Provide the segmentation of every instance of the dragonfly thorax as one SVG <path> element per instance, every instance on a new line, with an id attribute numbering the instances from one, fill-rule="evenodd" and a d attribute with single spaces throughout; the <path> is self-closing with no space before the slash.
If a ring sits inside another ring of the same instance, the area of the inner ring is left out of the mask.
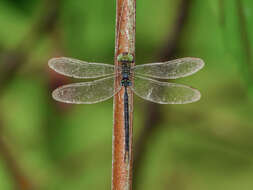
<path id="1" fill-rule="evenodd" d="M 121 86 L 128 87 L 126 86 L 131 86 L 132 84 L 132 82 L 128 79 L 124 79 L 124 77 L 121 81 Z"/>
<path id="2" fill-rule="evenodd" d="M 130 76 L 131 72 L 130 74 L 130 64 L 128 63 L 122 63 L 122 67 L 121 76 L 122 76 L 121 85 L 127 87 L 127 86 L 131 86 L 132 82 L 131 84 Z"/>

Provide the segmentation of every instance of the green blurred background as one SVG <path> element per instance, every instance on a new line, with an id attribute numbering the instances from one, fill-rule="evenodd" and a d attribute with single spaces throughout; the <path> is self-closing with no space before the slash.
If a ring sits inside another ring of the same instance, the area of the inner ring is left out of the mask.
<path id="1" fill-rule="evenodd" d="M 134 190 L 204 190 L 249 190 L 253 189 L 253 50 L 253 0 L 137 0 L 136 39 L 136 64 L 141 64 L 189 56 L 202 58 L 206 64 L 203 70 L 192 76 L 178 80 L 176 82 L 193 86 L 201 91 L 202 99 L 196 103 L 184 105 L 156 105 L 135 97 L 134 102 Z M 113 107 L 112 100 L 92 105 L 68 105 L 55 102 L 51 97 L 52 90 L 61 85 L 73 82 L 73 80 L 59 75 L 48 68 L 47 61 L 54 56 L 67 56 L 89 61 L 113 63 L 115 30 L 115 1 L 101 0 L 86 1 L 78 0 L 0 0 L 0 7 L 0 190 L 22 190 L 34 189 L 51 190 L 111 189 L 111 162 L 112 128 L 113 124 L 112 111 Z"/>

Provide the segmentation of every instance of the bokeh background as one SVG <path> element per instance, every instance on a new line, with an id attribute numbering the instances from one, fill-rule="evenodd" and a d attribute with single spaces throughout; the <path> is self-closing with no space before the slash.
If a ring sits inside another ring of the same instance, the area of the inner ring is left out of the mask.
<path id="1" fill-rule="evenodd" d="M 184 105 L 156 105 L 135 97 L 134 102 L 134 190 L 166 190 L 170 189 L 177 190 L 249 190 L 253 189 L 253 56 L 253 2 L 249 0 L 137 0 L 136 47 L 136 64 L 141 64 L 189 56 L 202 58 L 206 64 L 203 70 L 187 78 L 176 80 L 176 82 L 193 86 L 201 91 L 202 99 L 196 103 Z M 0 0 L 0 7 L 0 190 L 28 190 L 32 189 L 51 190 L 111 189 L 111 155 L 113 116 L 113 107 L 112 100 L 92 105 L 68 105 L 55 102 L 51 97 L 52 90 L 61 85 L 75 81 L 57 74 L 48 68 L 47 61 L 54 56 L 67 56 L 89 61 L 102 62 L 113 64 L 115 29 L 115 1 L 95 0 L 91 1 L 75 0 Z"/>

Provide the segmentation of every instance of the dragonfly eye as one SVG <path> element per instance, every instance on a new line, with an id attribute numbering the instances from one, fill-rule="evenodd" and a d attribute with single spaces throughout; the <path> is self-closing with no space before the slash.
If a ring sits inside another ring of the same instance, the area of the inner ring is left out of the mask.
<path id="1" fill-rule="evenodd" d="M 118 62 L 127 63 L 133 63 L 134 62 L 134 58 L 133 55 L 127 52 L 124 52 L 122 53 L 117 56 L 117 60 Z"/>

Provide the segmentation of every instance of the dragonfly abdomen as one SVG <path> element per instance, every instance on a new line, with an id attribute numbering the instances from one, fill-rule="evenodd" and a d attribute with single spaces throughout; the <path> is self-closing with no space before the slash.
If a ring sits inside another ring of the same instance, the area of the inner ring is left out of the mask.
<path id="1" fill-rule="evenodd" d="M 128 100 L 127 87 L 125 87 L 124 98 L 124 120 L 125 124 L 124 122 L 125 126 L 125 161 L 129 156 L 129 109 Z"/>

